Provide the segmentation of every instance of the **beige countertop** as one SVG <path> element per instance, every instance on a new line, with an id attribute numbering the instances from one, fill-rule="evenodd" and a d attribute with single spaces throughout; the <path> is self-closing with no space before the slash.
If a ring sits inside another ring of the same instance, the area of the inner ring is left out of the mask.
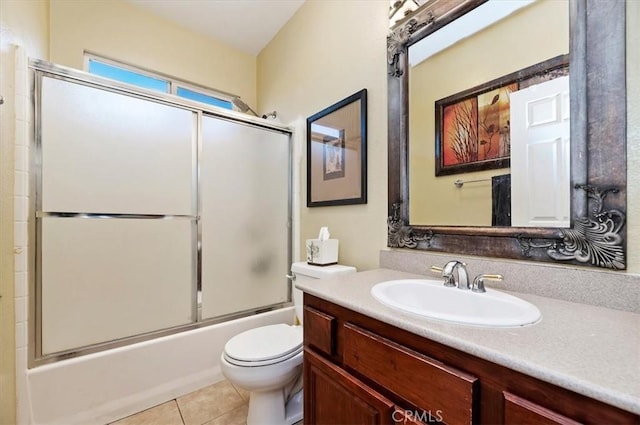
<path id="1" fill-rule="evenodd" d="M 530 302 L 538 307 L 542 314 L 542 320 L 533 325 L 513 328 L 492 328 L 457 325 L 433 320 L 391 309 L 374 299 L 369 292 L 376 283 L 397 279 L 425 278 L 425 276 L 385 269 L 378 269 L 295 285 L 310 294 L 416 334 L 548 382 L 640 415 L 640 314 L 575 303 L 528 294 L 504 291 Z"/>

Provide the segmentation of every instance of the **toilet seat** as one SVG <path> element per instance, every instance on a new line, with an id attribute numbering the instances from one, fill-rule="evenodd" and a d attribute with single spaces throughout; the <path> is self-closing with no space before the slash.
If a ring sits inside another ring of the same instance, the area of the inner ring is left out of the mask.
<path id="1" fill-rule="evenodd" d="M 226 344 L 224 350 L 224 358 L 230 363 L 239 366 L 253 367 L 270 365 L 287 360 L 299 354 L 302 350 L 303 339 L 301 326 L 292 326 L 284 324 L 276 324 L 252 329 L 241 333 L 230 339 Z"/>

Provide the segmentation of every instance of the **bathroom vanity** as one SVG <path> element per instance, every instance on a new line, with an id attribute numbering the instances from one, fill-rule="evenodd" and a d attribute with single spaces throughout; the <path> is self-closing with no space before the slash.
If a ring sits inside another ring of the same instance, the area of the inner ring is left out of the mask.
<path id="1" fill-rule="evenodd" d="M 377 283 L 394 279 L 423 278 L 418 275 L 383 269 L 297 286 L 304 291 L 304 336 L 305 424 L 419 424 L 427 422 L 501 424 L 640 423 L 640 381 L 637 361 L 640 350 L 640 315 L 524 294 L 517 294 L 542 310 L 542 320 L 535 325 L 513 328 L 490 328 L 456 325 L 427 319 L 388 308 L 371 297 L 370 290 Z"/>

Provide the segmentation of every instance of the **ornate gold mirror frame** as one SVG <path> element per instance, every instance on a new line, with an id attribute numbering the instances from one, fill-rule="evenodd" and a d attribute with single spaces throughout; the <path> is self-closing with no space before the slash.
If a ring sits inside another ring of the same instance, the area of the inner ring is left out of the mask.
<path id="1" fill-rule="evenodd" d="M 405 248 L 538 261 L 557 262 L 615 269 L 626 269 L 626 156 L 625 1 L 570 0 L 571 180 L 571 227 L 564 229 L 547 228 L 495 227 L 412 226 L 409 218 L 408 139 L 408 47 L 485 2 L 487 0 L 432 0 L 393 28 L 387 40 L 388 58 L 388 247 Z"/>

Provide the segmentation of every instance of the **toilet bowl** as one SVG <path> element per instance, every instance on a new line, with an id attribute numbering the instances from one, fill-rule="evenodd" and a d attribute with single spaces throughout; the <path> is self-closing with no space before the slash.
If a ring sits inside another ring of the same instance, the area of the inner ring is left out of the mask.
<path id="1" fill-rule="evenodd" d="M 229 340 L 221 357 L 222 372 L 231 383 L 250 392 L 249 412 L 247 419 L 247 424 L 293 424 L 302 419 L 302 411 L 297 412 L 287 411 L 287 402 L 291 396 L 302 389 L 301 381 L 302 359 L 302 327 L 283 324 L 277 324 L 249 330 L 238 335 Z"/>
<path id="2" fill-rule="evenodd" d="M 221 369 L 226 378 L 233 384 L 250 392 L 249 409 L 246 425 L 292 425 L 302 420 L 303 408 L 302 372 L 303 352 L 303 325 L 276 324 L 248 330 L 235 336 L 228 341 L 221 356 Z M 295 280 L 313 280 L 356 272 L 354 267 L 336 265 L 323 267 L 309 265 L 303 262 L 292 264 L 291 270 Z M 298 320 L 302 324 L 302 292 L 293 286 L 292 291 L 294 304 Z"/>

